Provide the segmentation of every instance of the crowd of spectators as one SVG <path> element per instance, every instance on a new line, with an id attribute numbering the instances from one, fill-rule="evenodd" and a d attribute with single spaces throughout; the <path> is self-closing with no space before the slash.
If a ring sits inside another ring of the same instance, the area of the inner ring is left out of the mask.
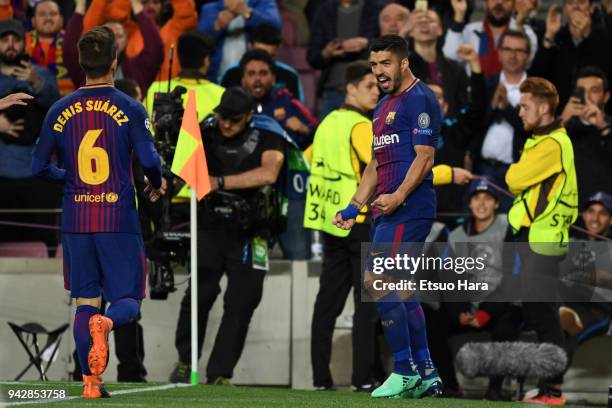
<path id="1" fill-rule="evenodd" d="M 0 97 L 20 90 L 35 96 L 30 105 L 0 112 L 0 209 L 58 208 L 62 188 L 33 179 L 30 168 L 31 153 L 47 109 L 57 100 L 85 83 L 78 59 L 77 41 L 84 32 L 100 24 L 110 27 L 115 35 L 119 61 L 116 78 L 134 80 L 151 114 L 153 95 L 169 77 L 188 81 L 201 91 L 207 107 L 198 114 L 200 120 L 216 106 L 225 87 L 242 85 L 255 99 L 257 112 L 274 117 L 296 142 L 292 164 L 301 181 L 288 180 L 290 235 L 280 239 L 286 258 L 310 259 L 311 232 L 301 227 L 307 171 L 300 163 L 300 152 L 309 146 L 320 120 L 345 101 L 345 68 L 353 61 L 366 59 L 370 39 L 391 33 L 405 37 L 410 47 L 410 69 L 434 91 L 444 111 L 444 122 L 436 161 L 486 177 L 497 187 L 506 188 L 505 175 L 510 165 L 517 161 L 527 136 L 518 114 L 521 83 L 531 76 L 545 77 L 555 85 L 560 95 L 558 114 L 573 143 L 581 211 L 591 211 L 594 203 L 607 225 L 590 228 L 601 236 L 609 234 L 612 186 L 612 153 L 610 83 L 612 76 L 612 54 L 608 49 L 612 36 L 612 0 L 556 0 L 545 8 L 536 0 L 433 0 L 429 1 L 335 0 L 284 1 L 266 0 L 47 0 L 32 1 L 0 0 Z M 456 185 L 439 188 L 438 213 L 450 231 L 463 222 L 469 231 L 478 195 Z M 0 240 L 54 240 L 53 232 L 12 227 L 0 223 Z M 57 225 L 56 215 L 1 214 L 2 220 Z M 509 210 L 512 199 L 495 193 L 496 207 L 488 212 L 491 224 Z M 565 309 L 565 317 L 576 334 L 584 330 L 583 322 Z M 457 320 L 458 330 L 471 325 L 472 317 L 454 313 L 444 318 Z M 181 58 L 172 57 L 182 35 L 186 44 Z M 287 33 L 291 30 L 298 34 L 291 44 Z M 306 80 L 308 74 L 318 79 L 316 86 Z M 578 222 L 589 227 L 588 215 Z M 597 313 L 608 315 L 605 306 Z"/>

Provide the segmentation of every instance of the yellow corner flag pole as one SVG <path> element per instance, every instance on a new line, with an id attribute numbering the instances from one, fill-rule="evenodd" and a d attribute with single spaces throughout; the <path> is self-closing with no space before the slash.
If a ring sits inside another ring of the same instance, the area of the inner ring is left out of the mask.
<path id="1" fill-rule="evenodd" d="M 189 90 L 181 127 L 172 164 L 171 171 L 185 181 L 192 188 L 190 203 L 190 241 L 191 261 L 190 266 L 191 282 L 191 384 L 198 384 L 198 319 L 197 312 L 198 308 L 197 249 L 197 200 L 201 200 L 210 190 L 210 182 L 205 154 L 199 124 L 197 119 L 196 98 L 194 90 Z"/>

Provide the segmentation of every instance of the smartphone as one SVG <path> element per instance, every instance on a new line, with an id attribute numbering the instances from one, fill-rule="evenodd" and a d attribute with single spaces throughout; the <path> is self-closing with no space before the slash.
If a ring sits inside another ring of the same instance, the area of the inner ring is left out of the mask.
<path id="1" fill-rule="evenodd" d="M 28 54 L 22 53 L 23 54 L 19 54 L 16 59 L 15 64 L 21 66 L 22 62 L 30 62 L 30 58 Z"/>
<path id="2" fill-rule="evenodd" d="M 416 11 L 423 12 L 427 12 L 428 8 L 428 0 L 416 0 L 414 10 Z"/>
<path id="3" fill-rule="evenodd" d="M 579 99 L 579 100 L 581 104 L 585 104 L 585 88 L 580 86 L 578 86 L 573 92 L 571 96 L 576 98 Z"/>

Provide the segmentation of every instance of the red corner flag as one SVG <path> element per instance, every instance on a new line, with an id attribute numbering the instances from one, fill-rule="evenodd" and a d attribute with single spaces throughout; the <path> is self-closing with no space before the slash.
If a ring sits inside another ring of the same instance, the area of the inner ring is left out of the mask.
<path id="1" fill-rule="evenodd" d="M 196 100 L 195 90 L 189 90 L 187 96 L 187 101 L 184 112 L 182 123 L 172 164 L 171 171 L 185 181 L 191 188 L 195 190 L 197 199 L 200 200 L 210 191 L 210 183 L 207 163 L 204 151 L 199 124 L 197 119 Z"/>

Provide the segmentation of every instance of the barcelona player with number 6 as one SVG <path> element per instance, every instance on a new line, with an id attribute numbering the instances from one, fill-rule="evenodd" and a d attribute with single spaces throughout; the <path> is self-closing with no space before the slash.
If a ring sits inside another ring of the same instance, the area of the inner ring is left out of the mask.
<path id="1" fill-rule="evenodd" d="M 101 376 L 107 366 L 109 353 L 108 336 L 110 331 L 127 323 L 138 315 L 144 294 L 146 274 L 144 248 L 137 211 L 131 169 L 133 151 L 141 164 L 149 181 L 147 188 L 150 200 L 155 201 L 165 192 L 165 182 L 162 177 L 161 162 L 153 143 L 148 116 L 142 105 L 113 87 L 113 79 L 117 65 L 117 50 L 113 32 L 104 26 L 85 33 L 78 43 L 80 64 L 87 77 L 86 85 L 60 100 L 51 107 L 43 123 L 41 134 L 33 155 L 32 166 L 33 174 L 65 185 L 63 197 L 62 234 L 65 286 L 76 300 L 77 306 L 73 329 L 78 357 L 83 372 L 84 398 L 108 397 Z M 103 317 L 100 313 L 101 295 L 111 304 Z M 54 152 L 58 155 L 63 169 L 49 162 Z"/>

